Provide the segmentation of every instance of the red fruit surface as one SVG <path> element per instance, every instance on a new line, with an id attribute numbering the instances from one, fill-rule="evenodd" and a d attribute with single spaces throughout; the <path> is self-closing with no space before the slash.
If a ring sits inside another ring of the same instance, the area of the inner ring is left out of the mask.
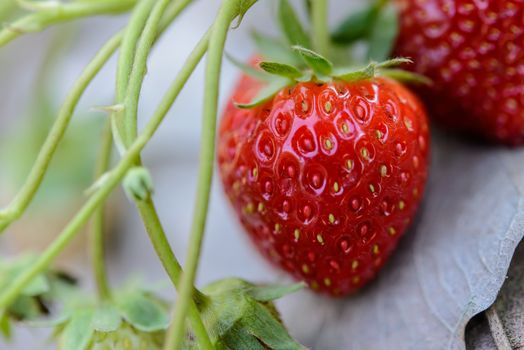
<path id="1" fill-rule="evenodd" d="M 427 173 L 429 138 L 426 114 L 418 99 L 400 84 L 383 78 L 355 83 L 338 82 L 321 85 L 313 83 L 301 83 L 283 90 L 265 105 L 248 110 L 236 108 L 233 102 L 249 102 L 261 88 L 260 84 L 245 75 L 238 84 L 222 118 L 219 131 L 218 158 L 222 180 L 227 194 L 241 222 L 260 251 L 271 260 L 316 290 L 339 296 L 355 291 L 372 279 L 390 255 L 414 215 L 424 189 Z"/>
<path id="2" fill-rule="evenodd" d="M 524 0 L 397 0 L 400 10 L 401 27 L 396 54 L 414 59 L 415 65 L 409 68 L 427 76 L 435 82 L 434 86 L 421 92 L 428 105 L 430 113 L 450 128 L 468 132 L 479 135 L 490 140 L 512 145 L 522 144 L 524 140 Z"/>

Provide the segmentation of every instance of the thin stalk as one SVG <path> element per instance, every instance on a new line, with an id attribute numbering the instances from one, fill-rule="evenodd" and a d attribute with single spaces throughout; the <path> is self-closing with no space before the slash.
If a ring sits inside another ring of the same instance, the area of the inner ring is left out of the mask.
<path id="1" fill-rule="evenodd" d="M 109 299 L 111 294 L 105 266 L 104 245 L 104 205 L 102 204 L 95 212 L 91 223 L 90 244 L 91 259 L 94 276 L 99 297 L 103 300 Z M 112 138 L 110 121 L 108 119 L 104 127 L 100 152 L 96 167 L 95 178 L 97 179 L 107 171 L 110 165 L 112 146 Z"/>
<path id="2" fill-rule="evenodd" d="M 145 202 L 137 203 L 138 209 L 155 250 L 170 279 L 178 290 L 180 287 L 180 279 L 182 271 L 181 266 L 173 253 L 164 231 L 153 202 L 150 199 Z M 206 329 L 201 320 L 200 312 L 194 300 L 190 300 L 188 314 L 191 321 L 193 331 L 202 349 L 207 350 L 213 350 L 214 348 L 210 340 Z M 194 292 L 199 296 L 198 301 L 205 300 L 206 297 L 197 291 Z"/>
<path id="3" fill-rule="evenodd" d="M 35 12 L 25 16 L 6 26 L 0 33 L 0 47 L 5 45 L 23 34 L 42 31 L 48 27 L 57 24 L 81 18 L 105 14 L 117 14 L 127 11 L 135 5 L 136 0 L 108 0 L 110 1 L 88 2 L 79 2 L 64 4 L 57 3 L 52 9 L 42 10 Z"/>
<path id="4" fill-rule="evenodd" d="M 114 128 L 112 133 L 119 133 L 122 137 L 122 145 L 124 149 L 136 138 L 137 130 L 137 112 L 140 93 L 147 67 L 147 61 L 158 30 L 158 23 L 171 0 L 161 0 L 151 9 L 146 0 L 144 8 L 137 8 L 135 28 L 129 27 L 130 38 L 126 46 L 127 50 L 122 52 L 117 77 L 117 104 L 123 104 L 123 112 L 114 116 L 120 119 L 118 123 L 113 121 Z M 135 200 L 137 207 L 145 226 L 147 232 L 161 262 L 176 288 L 178 289 L 181 272 L 181 267 L 172 251 L 155 208 L 154 202 L 150 198 L 143 202 Z M 199 312 L 193 300 L 189 300 L 189 312 L 194 332 L 202 349 L 213 349 L 212 345 L 206 330 L 201 320 Z M 176 3 L 181 11 L 190 4 L 193 0 L 181 0 Z M 141 161 L 138 155 L 136 163 L 140 165 Z M 141 35 L 136 28 L 143 28 Z M 149 12 L 149 17 L 144 16 Z"/>
<path id="5" fill-rule="evenodd" d="M 121 39 L 121 35 L 116 35 L 106 43 L 87 66 L 73 87 L 66 99 L 51 130 L 42 147 L 24 185 L 9 205 L 9 206 L 0 212 L 0 232 L 3 232 L 10 224 L 21 216 L 27 208 L 40 186 L 59 143 L 62 139 L 68 126 L 75 109 L 81 97 L 89 84 L 117 49 Z"/>
<path id="6" fill-rule="evenodd" d="M 36 276 L 48 267 L 87 222 L 91 216 L 121 181 L 129 169 L 134 165 L 134 161 L 154 134 L 160 125 L 189 78 L 205 53 L 207 49 L 209 37 L 205 36 L 197 45 L 167 92 L 151 119 L 147 124 L 143 131 L 129 149 L 114 169 L 108 173 L 106 179 L 59 235 L 30 268 L 19 275 L 0 295 L 0 310 L 12 303 L 19 294 L 32 280 Z"/>
<path id="7" fill-rule="evenodd" d="M 116 103 L 119 104 L 123 103 L 127 89 L 133 65 L 137 45 L 147 20 L 155 3 L 156 0 L 144 0 L 137 5 L 126 28 L 121 47 L 119 57 L 117 68 L 116 89 Z M 120 152 L 124 152 L 127 141 L 129 138 L 126 132 L 124 116 L 124 110 L 115 112 L 111 117 L 114 137 Z"/>
<path id="8" fill-rule="evenodd" d="M 327 56 L 329 52 L 329 47 L 330 39 L 328 23 L 328 0 L 315 0 L 311 2 L 312 8 L 313 39 L 313 47 L 315 51 L 323 55 Z"/>
<path id="9" fill-rule="evenodd" d="M 221 7 L 212 28 L 209 43 L 209 49 L 205 76 L 203 122 L 201 137 L 201 150 L 196 199 L 187 259 L 182 277 L 181 289 L 176 302 L 173 321 L 168 332 L 164 348 L 165 350 L 181 349 L 184 337 L 186 316 L 188 308 L 194 289 L 194 283 L 198 266 L 206 223 L 212 179 L 215 149 L 216 119 L 218 104 L 219 82 L 224 48 L 230 24 L 239 13 L 239 8 L 243 5 L 236 1 L 224 1 Z"/>
<path id="10" fill-rule="evenodd" d="M 140 94 L 147 68 L 147 61 L 158 31 L 158 24 L 162 18 L 164 11 L 172 0 L 158 0 L 155 5 L 146 23 L 138 44 L 134 60 L 130 74 L 126 94 L 124 101 L 124 110 L 125 116 L 124 120 L 125 130 L 124 134 L 128 136 L 126 144 L 128 144 L 137 137 L 137 117 Z M 179 2 L 182 4 L 182 8 L 186 7 L 192 0 L 184 0 Z"/>
<path id="11" fill-rule="evenodd" d="M 13 222 L 17 220 L 25 211 L 31 202 L 40 186 L 58 145 L 63 137 L 78 103 L 80 99 L 91 82 L 114 53 L 121 43 L 123 36 L 122 31 L 112 37 L 100 50 L 91 62 L 90 62 L 74 85 L 61 108 L 57 118 L 36 159 L 24 184 L 15 197 L 6 208 L 0 211 L 0 235 Z M 164 32 L 172 21 L 178 16 L 182 9 L 177 3 L 167 9 L 165 16 L 160 24 L 160 33 Z"/>

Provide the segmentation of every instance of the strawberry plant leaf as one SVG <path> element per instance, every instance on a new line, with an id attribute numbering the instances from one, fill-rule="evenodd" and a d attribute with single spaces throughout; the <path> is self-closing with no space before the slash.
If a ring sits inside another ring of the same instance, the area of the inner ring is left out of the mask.
<path id="1" fill-rule="evenodd" d="M 376 64 L 372 63 L 361 69 L 354 70 L 350 70 L 346 72 L 342 72 L 335 74 L 335 78 L 345 81 L 352 82 L 360 80 L 369 79 L 375 76 L 376 70 Z"/>
<path id="2" fill-rule="evenodd" d="M 260 62 L 260 68 L 266 72 L 273 75 L 277 75 L 286 78 L 292 79 L 296 79 L 302 76 L 302 72 L 294 66 L 276 62 Z"/>
<path id="3" fill-rule="evenodd" d="M 236 103 L 237 108 L 249 109 L 260 105 L 270 100 L 274 96 L 281 90 L 287 86 L 291 84 L 291 81 L 287 79 L 279 79 L 273 81 L 268 85 L 260 91 L 260 92 L 250 103 L 244 104 Z"/>
<path id="4" fill-rule="evenodd" d="M 398 13 L 394 4 L 388 4 L 379 12 L 373 27 L 369 35 L 369 40 L 368 59 L 380 62 L 386 60 L 391 54 L 399 29 Z"/>
<path id="5" fill-rule="evenodd" d="M 93 317 L 92 310 L 86 310 L 74 313 L 70 320 L 66 325 L 59 340 L 59 348 L 62 350 L 86 350 L 94 333 L 91 323 Z"/>
<path id="6" fill-rule="evenodd" d="M 287 0 L 280 0 L 279 5 L 278 18 L 283 31 L 286 36 L 286 38 L 291 45 L 299 45 L 307 48 L 311 47 L 311 42 L 309 36 L 305 30 L 302 24 L 299 19 L 297 14 L 293 8 Z"/>
<path id="7" fill-rule="evenodd" d="M 279 285 L 257 286 L 248 292 L 255 300 L 263 302 L 276 300 L 281 298 L 286 295 L 294 293 L 301 289 L 305 287 L 305 283 L 296 283 L 298 284 L 286 285 Z"/>
<path id="8" fill-rule="evenodd" d="M 11 322 L 8 316 L 4 314 L 0 315 L 0 332 L 2 335 L 6 340 L 10 340 L 12 336 Z"/>
<path id="9" fill-rule="evenodd" d="M 289 45 L 278 40 L 278 39 L 267 36 L 253 30 L 252 37 L 254 42 L 258 50 L 263 57 L 270 60 L 289 64 L 294 65 L 298 65 L 302 63 L 302 61 L 298 55 L 294 52 Z"/>
<path id="10" fill-rule="evenodd" d="M 165 308 L 161 306 L 159 302 L 152 297 L 140 292 L 130 292 L 123 295 L 118 302 L 118 307 L 125 320 L 140 331 L 148 332 L 152 332 L 166 329 L 169 323 L 169 317 L 168 312 Z"/>
<path id="11" fill-rule="evenodd" d="M 314 72 L 323 76 L 328 76 L 332 73 L 333 69 L 333 64 L 327 59 L 321 55 L 313 51 L 303 47 L 299 46 L 293 46 L 293 48 L 296 52 L 300 54 L 300 55 L 304 61 Z"/>
<path id="12" fill-rule="evenodd" d="M 401 82 L 408 84 L 413 84 L 430 85 L 432 84 L 432 80 L 422 75 L 408 71 L 400 69 L 380 69 L 381 75 L 386 76 Z"/>
<path id="13" fill-rule="evenodd" d="M 95 309 L 93 316 L 92 325 L 95 331 L 104 332 L 112 332 L 117 330 L 120 326 L 122 322 L 121 316 L 119 312 L 113 305 L 109 304 L 105 304 Z"/>
<path id="14" fill-rule="evenodd" d="M 249 313 L 246 318 L 241 321 L 250 334 L 258 339 L 265 344 L 271 349 L 276 350 L 304 350 L 305 348 L 299 343 L 292 338 L 290 336 L 287 331 L 268 309 L 262 305 L 253 303 L 253 312 Z"/>
<path id="15" fill-rule="evenodd" d="M 372 3 L 359 10 L 352 12 L 337 28 L 332 35 L 333 42 L 339 44 L 350 44 L 358 40 L 366 38 L 369 34 L 374 25 L 378 15 L 379 11 L 376 5 Z"/>
<path id="16" fill-rule="evenodd" d="M 265 81 L 270 81 L 272 78 L 272 76 L 263 71 L 262 71 L 242 62 L 236 59 L 230 55 L 226 53 L 226 58 L 236 67 L 241 70 L 241 71 L 247 75 L 252 77 L 258 80 Z"/>

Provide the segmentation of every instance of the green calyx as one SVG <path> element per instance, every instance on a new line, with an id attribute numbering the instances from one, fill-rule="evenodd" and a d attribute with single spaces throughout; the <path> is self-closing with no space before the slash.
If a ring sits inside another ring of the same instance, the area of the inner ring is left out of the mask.
<path id="1" fill-rule="evenodd" d="M 396 12 L 391 4 L 383 0 L 377 0 L 344 21 L 331 37 L 330 42 L 323 46 L 330 48 L 330 59 L 313 50 L 310 34 L 300 20 L 288 0 L 280 0 L 278 17 L 283 35 L 283 40 L 269 37 L 259 33 L 253 33 L 253 38 L 259 52 L 265 60 L 256 67 L 249 66 L 229 57 L 230 61 L 248 75 L 266 84 L 256 97 L 248 103 L 236 104 L 240 108 L 253 108 L 268 101 L 284 88 L 302 82 L 327 83 L 333 81 L 355 82 L 382 76 L 408 83 L 423 84 L 431 84 L 430 80 L 425 77 L 400 69 L 400 66 L 413 63 L 409 58 L 389 58 L 396 37 L 398 23 Z M 361 63 L 343 50 L 349 48 L 341 46 L 365 40 L 368 44 L 367 64 Z"/>
<path id="2" fill-rule="evenodd" d="M 235 278 L 231 278 L 218 281 L 207 286 L 203 291 L 207 297 L 207 301 L 201 308 L 202 317 L 214 346 L 217 349 L 283 350 L 306 349 L 291 337 L 283 324 L 273 303 L 274 300 L 303 288 L 303 283 L 287 286 L 257 286 L 243 280 Z M 190 331 L 185 342 L 185 349 L 199 349 Z"/>

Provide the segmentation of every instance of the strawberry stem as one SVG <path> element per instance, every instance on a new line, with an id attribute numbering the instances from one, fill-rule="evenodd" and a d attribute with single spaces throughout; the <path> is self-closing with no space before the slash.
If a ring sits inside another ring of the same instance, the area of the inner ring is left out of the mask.
<path id="1" fill-rule="evenodd" d="M 327 57 L 329 53 L 330 36 L 329 32 L 328 21 L 328 0 L 315 0 L 311 2 L 312 8 L 312 19 L 313 31 L 312 35 L 313 43 L 313 49 L 320 54 Z"/>
<path id="2" fill-rule="evenodd" d="M 184 339 L 185 323 L 188 306 L 188 302 L 191 298 L 200 256 L 205 229 L 212 181 L 215 151 L 216 119 L 218 107 L 219 83 L 225 43 L 231 22 L 237 17 L 243 15 L 257 0 L 237 0 L 223 2 L 212 28 L 209 43 L 208 57 L 206 67 L 204 95 L 203 121 L 201 139 L 201 151 L 196 200 L 186 263 L 181 284 L 181 290 L 177 299 L 173 320 L 167 335 L 164 350 L 180 350 Z"/>
<path id="3" fill-rule="evenodd" d="M 116 14 L 127 11 L 135 5 L 136 0 L 110 0 L 108 1 L 85 2 L 65 3 L 58 3 L 48 10 L 41 10 L 30 14 L 12 23 L 7 25 L 4 29 L 0 31 L 0 47 L 4 46 L 21 35 L 28 33 L 41 31 L 50 26 L 84 17 L 106 14 Z"/>
<path id="4" fill-rule="evenodd" d="M 92 266 L 98 294 L 101 300 L 105 300 L 109 299 L 111 294 L 105 266 L 104 247 L 104 206 L 103 204 L 94 212 L 91 224 L 90 241 L 89 239 Z M 97 162 L 95 175 L 97 179 L 106 172 L 110 165 L 112 146 L 112 141 L 111 126 L 108 119 L 103 131 L 102 142 L 99 157 Z"/>

